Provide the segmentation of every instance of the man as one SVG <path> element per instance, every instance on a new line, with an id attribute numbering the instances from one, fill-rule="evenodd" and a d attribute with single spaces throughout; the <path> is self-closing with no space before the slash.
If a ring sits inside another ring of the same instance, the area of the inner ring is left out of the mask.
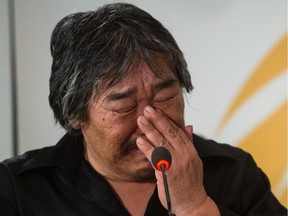
<path id="1" fill-rule="evenodd" d="M 56 119 L 68 132 L 55 146 L 29 152 L 21 156 L 4 161 L 0 167 L 0 211 L 8 215 L 32 216 L 36 215 L 71 216 L 82 215 L 86 216 L 131 215 L 135 216 L 152 215 L 168 215 L 162 174 L 151 166 L 151 154 L 156 147 L 163 146 L 170 151 L 173 159 L 172 166 L 167 172 L 172 207 L 172 211 L 176 216 L 212 215 L 286 215 L 286 209 L 280 205 L 271 192 L 268 179 L 256 165 L 250 155 L 236 148 L 204 139 L 194 134 L 192 126 L 186 126 L 184 120 L 184 112 L 183 89 L 191 92 L 192 86 L 184 57 L 170 33 L 156 20 L 145 12 L 130 4 L 117 3 L 103 6 L 96 11 L 72 14 L 62 19 L 54 29 L 51 40 L 51 51 L 53 59 L 49 100 Z"/>

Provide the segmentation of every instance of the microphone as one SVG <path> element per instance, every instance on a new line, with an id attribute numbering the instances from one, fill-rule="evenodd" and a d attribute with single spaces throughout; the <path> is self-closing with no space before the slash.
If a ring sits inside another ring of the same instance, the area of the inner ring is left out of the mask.
<path id="1" fill-rule="evenodd" d="M 170 168 L 172 160 L 171 154 L 170 153 L 167 148 L 163 147 L 158 147 L 154 149 L 152 153 L 152 158 L 151 158 L 153 166 L 158 170 L 161 171 L 164 169 L 164 171 L 166 171 Z"/>
<path id="2" fill-rule="evenodd" d="M 171 206 L 170 196 L 169 191 L 167 179 L 166 175 L 166 171 L 170 168 L 172 161 L 172 157 L 170 153 L 167 148 L 163 147 L 158 147 L 154 149 L 152 153 L 151 160 L 153 165 L 157 170 L 162 171 L 164 186 L 166 198 L 167 203 L 168 213 L 169 216 L 173 216 L 174 214 L 172 213 Z"/>

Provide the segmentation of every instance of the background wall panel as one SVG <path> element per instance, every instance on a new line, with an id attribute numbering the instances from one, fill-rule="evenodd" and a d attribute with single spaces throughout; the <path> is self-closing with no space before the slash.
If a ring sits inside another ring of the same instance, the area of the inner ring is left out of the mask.
<path id="1" fill-rule="evenodd" d="M 12 145 L 13 147 L 12 138 L 12 106 L 12 99 L 11 78 L 10 51 L 9 28 L 9 15 L 8 0 L 2 0 L 0 3 L 0 25 L 1 29 L 0 34 L 0 66 L 1 64 L 0 71 L 0 135 L 1 139 L 0 150 L 0 160 L 12 156 L 13 154 Z"/>

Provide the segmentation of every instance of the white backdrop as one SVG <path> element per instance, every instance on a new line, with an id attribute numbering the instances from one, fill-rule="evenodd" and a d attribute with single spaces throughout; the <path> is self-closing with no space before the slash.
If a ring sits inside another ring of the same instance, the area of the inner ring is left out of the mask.
<path id="1" fill-rule="evenodd" d="M 195 132 L 204 136 L 234 145 L 238 145 L 249 133 L 269 116 L 283 103 L 287 100 L 287 64 L 284 71 L 278 74 L 262 85 L 261 90 L 256 91 L 232 116 L 224 125 L 223 130 L 219 130 L 220 124 L 225 114 L 245 84 L 265 58 L 286 34 L 287 30 L 287 0 L 184 0 L 180 1 L 170 0 L 148 1 L 132 0 L 126 2 L 131 2 L 152 14 L 156 18 L 162 22 L 172 33 L 186 57 L 189 67 L 193 84 L 195 88 L 191 94 L 186 96 L 187 100 L 185 113 L 187 124 L 193 124 Z M 51 32 L 58 21 L 66 15 L 78 11 L 94 9 L 103 4 L 112 1 L 88 0 L 83 1 L 73 0 L 15 0 L 16 28 L 16 45 L 19 116 L 19 154 L 31 149 L 55 144 L 64 132 L 59 126 L 54 125 L 53 116 L 48 104 L 48 82 L 50 73 L 51 61 L 49 46 Z M 287 165 L 281 172 L 275 182 L 278 197 L 282 198 L 286 185 Z M 260 147 L 270 149 L 269 145 Z M 6 132 L 1 130 L 1 136 Z M 281 58 L 288 59 L 286 55 Z"/>

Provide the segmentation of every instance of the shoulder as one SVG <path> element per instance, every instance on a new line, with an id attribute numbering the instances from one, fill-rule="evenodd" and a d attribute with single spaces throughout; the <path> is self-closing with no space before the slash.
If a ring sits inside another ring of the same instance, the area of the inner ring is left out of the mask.
<path id="1" fill-rule="evenodd" d="M 216 157 L 220 157 L 225 158 L 236 161 L 238 160 L 242 160 L 244 158 L 250 157 L 249 153 L 246 152 L 239 148 L 238 147 L 223 143 L 219 143 L 213 140 L 204 138 L 195 134 L 193 136 L 193 141 L 194 145 L 197 150 L 199 155 L 201 158 Z"/>
<path id="2" fill-rule="evenodd" d="M 26 168 L 33 159 L 35 157 L 54 148 L 55 147 L 47 147 L 49 148 L 40 149 L 27 152 L 25 154 L 5 160 L 0 163 L 0 186 L 1 184 L 0 191 L 0 210 L 6 209 L 4 210 L 10 212 L 17 212 L 17 199 L 19 193 L 18 189 L 21 184 L 21 173 L 25 172 Z M 11 213 L 11 215 L 15 215 L 13 214 Z"/>
<path id="3" fill-rule="evenodd" d="M 10 170 L 14 173 L 16 174 L 17 173 L 24 169 L 25 169 L 26 165 L 30 163 L 32 159 L 36 157 L 39 155 L 46 154 L 46 153 L 54 150 L 55 148 L 55 146 L 50 146 L 52 147 L 46 147 L 42 149 L 37 149 L 30 151 L 27 152 L 21 155 L 7 159 L 0 163 L 1 167 L 6 167 L 6 169 Z"/>
<path id="4" fill-rule="evenodd" d="M 267 177 L 257 165 L 254 159 L 251 154 L 245 151 L 238 147 L 223 143 L 219 143 L 213 140 L 206 139 L 199 136 L 193 135 L 194 145 L 197 150 L 200 157 L 207 172 L 214 173 L 215 171 L 215 175 L 223 174 L 223 176 L 227 175 L 231 177 L 232 175 L 236 179 L 245 179 L 246 183 L 253 181 L 258 178 L 264 179 L 266 183 Z"/>
<path id="5" fill-rule="evenodd" d="M 5 160 L 0 163 L 0 172 L 4 172 L 6 169 L 6 172 L 10 172 L 13 177 L 24 172 L 35 169 L 40 168 L 56 167 L 60 165 L 66 157 L 62 157 L 60 156 L 73 154 L 73 151 L 76 147 L 79 142 L 77 137 L 74 137 L 66 133 L 56 145 L 33 150 L 27 152 L 21 155 Z"/>

